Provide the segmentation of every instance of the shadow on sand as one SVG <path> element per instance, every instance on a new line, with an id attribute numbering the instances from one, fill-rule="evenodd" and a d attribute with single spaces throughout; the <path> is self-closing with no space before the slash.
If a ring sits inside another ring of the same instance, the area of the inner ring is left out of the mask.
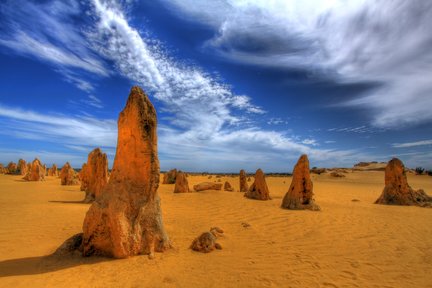
<path id="1" fill-rule="evenodd" d="M 100 257 L 83 257 L 80 255 L 69 255 L 67 256 L 51 255 L 46 256 L 32 257 L 0 261 L 0 278 L 2 277 L 26 275 L 32 275 L 53 272 L 65 269 L 82 265 L 89 265 L 102 262 L 110 261 L 114 261 L 113 259 Z"/>
<path id="2" fill-rule="evenodd" d="M 78 201 L 63 201 L 57 200 L 59 201 L 55 200 L 49 200 L 48 202 L 52 203 L 56 203 L 71 204 L 86 204 L 88 205 L 93 203 L 86 203 L 82 200 Z"/>

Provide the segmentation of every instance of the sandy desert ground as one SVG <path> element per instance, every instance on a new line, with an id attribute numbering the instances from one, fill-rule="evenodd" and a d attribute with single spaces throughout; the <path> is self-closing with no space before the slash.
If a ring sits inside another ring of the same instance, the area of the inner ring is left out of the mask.
<path id="1" fill-rule="evenodd" d="M 90 258 L 49 256 L 67 238 L 80 231 L 89 204 L 78 203 L 85 197 L 78 186 L 60 186 L 58 178 L 49 177 L 43 182 L 23 182 L 20 176 L 0 175 L 0 287 L 183 287 L 432 287 L 432 208 L 386 206 L 372 204 L 383 190 L 384 172 L 357 172 L 347 174 L 346 178 L 331 178 L 327 175 L 313 175 L 315 198 L 322 212 L 282 210 L 278 207 L 290 183 L 290 177 L 268 177 L 267 182 L 273 199 L 269 201 L 248 200 L 239 192 L 210 191 L 185 194 L 173 194 L 174 185 L 159 185 L 165 226 L 175 248 L 165 253 L 157 253 L 154 260 L 141 256 L 118 260 L 94 257 Z M 208 254 L 193 252 L 188 248 L 194 238 L 212 226 L 218 226 L 225 230 L 225 236 L 218 241 L 224 248 Z M 427 193 L 432 194 L 432 177 L 409 175 L 408 180 L 413 188 L 423 188 Z M 208 180 L 206 176 L 189 176 L 189 186 Z M 227 180 L 238 190 L 238 178 L 224 177 L 222 183 Z M 244 227 L 241 223 L 248 223 L 251 227 Z"/>

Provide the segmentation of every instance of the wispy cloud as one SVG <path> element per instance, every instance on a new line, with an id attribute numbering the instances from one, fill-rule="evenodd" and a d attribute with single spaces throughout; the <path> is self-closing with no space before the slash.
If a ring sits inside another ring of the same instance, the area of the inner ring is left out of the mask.
<path id="1" fill-rule="evenodd" d="M 312 0 L 284 1 L 270 1 L 248 0 L 243 1 L 225 0 L 212 1 L 210 8 L 207 2 L 198 3 L 192 0 L 161 0 L 186 19 L 206 24 L 214 30 L 214 36 L 202 45 L 207 49 L 229 59 L 255 65 L 276 66 L 291 69 L 304 69 L 322 77 L 330 78 L 343 83 L 379 83 L 376 88 L 353 100 L 346 101 L 343 105 L 368 107 L 373 116 L 370 122 L 379 127 L 398 128 L 402 125 L 411 125 L 432 120 L 432 81 L 432 34 L 429 29 L 432 25 L 432 2 L 420 0 L 407 1 L 401 0 L 316 1 Z"/>
<path id="2" fill-rule="evenodd" d="M 421 146 L 427 146 L 432 145 L 432 140 L 422 140 L 420 141 L 404 143 L 396 143 L 392 144 L 393 147 L 398 148 L 407 148 Z"/>

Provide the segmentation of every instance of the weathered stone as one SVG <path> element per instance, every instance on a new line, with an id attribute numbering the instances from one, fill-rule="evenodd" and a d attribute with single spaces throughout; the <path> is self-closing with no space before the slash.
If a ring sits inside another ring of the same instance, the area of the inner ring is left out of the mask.
<path id="1" fill-rule="evenodd" d="M 96 198 L 86 215 L 83 226 L 83 239 L 82 248 L 84 256 L 99 255 L 117 258 L 123 258 L 140 254 L 148 254 L 152 256 L 154 251 L 162 252 L 171 246 L 163 225 L 160 201 L 157 191 L 159 184 L 159 163 L 157 151 L 157 125 L 156 112 L 147 95 L 138 87 L 133 87 L 131 91 L 125 107 L 120 114 L 118 122 L 118 138 L 116 154 L 111 175 L 108 183 L 103 190 L 101 196 Z"/>
<path id="2" fill-rule="evenodd" d="M 240 188 L 240 192 L 247 192 L 249 187 L 248 186 L 247 182 L 247 178 L 245 170 L 241 169 L 243 170 L 240 170 L 239 182 L 240 182 L 239 186 Z"/>
<path id="3" fill-rule="evenodd" d="M 230 192 L 234 191 L 234 190 L 231 185 L 227 180 L 224 184 L 224 191 L 230 191 Z"/>
<path id="4" fill-rule="evenodd" d="M 222 186 L 222 184 L 221 183 L 207 182 L 204 182 L 197 184 L 193 186 L 193 189 L 198 192 L 198 191 L 213 190 L 221 190 Z"/>
<path id="5" fill-rule="evenodd" d="M 53 164 L 51 168 L 48 169 L 48 176 L 52 176 L 57 177 L 58 175 L 58 169 L 56 164 Z"/>
<path id="6" fill-rule="evenodd" d="M 270 200 L 271 198 L 269 194 L 269 192 L 268 187 L 266 183 L 264 174 L 262 170 L 258 169 L 255 174 L 254 181 L 250 188 L 249 189 L 244 195 L 246 197 L 251 199 L 262 200 Z"/>
<path id="7" fill-rule="evenodd" d="M 306 209 L 315 211 L 319 211 L 320 207 L 315 204 L 313 197 L 313 184 L 310 177 L 309 162 L 307 155 L 302 155 L 299 159 L 297 163 L 294 168 L 291 184 L 288 191 L 283 199 L 281 207 L 286 209 L 301 210 Z"/>
<path id="8" fill-rule="evenodd" d="M 30 169 L 28 169 L 27 173 L 23 178 L 24 180 L 29 181 L 43 181 L 45 178 L 46 171 L 45 166 L 41 164 L 40 160 L 37 158 L 35 158 L 33 162 L 31 164 Z"/>
<path id="9" fill-rule="evenodd" d="M 223 230 L 217 227 L 210 228 L 210 232 L 205 232 L 203 233 L 198 237 L 194 239 L 190 247 L 192 250 L 203 253 L 207 253 L 211 252 L 215 249 L 221 250 L 222 246 L 218 243 L 216 241 L 217 237 L 219 237 L 223 235 Z"/>
<path id="10" fill-rule="evenodd" d="M 68 162 L 66 162 L 66 163 L 62 168 L 60 172 L 60 175 L 61 185 L 78 185 L 79 183 L 78 175 Z"/>
<path id="11" fill-rule="evenodd" d="M 401 160 L 394 158 L 389 161 L 385 169 L 385 186 L 383 191 L 380 197 L 376 200 L 375 204 L 400 205 L 412 205 L 425 207 L 427 206 L 432 207 L 432 197 L 428 196 L 422 189 L 414 190 L 409 186 L 405 172 L 405 167 Z"/>
<path id="12" fill-rule="evenodd" d="M 188 182 L 186 175 L 186 173 L 181 172 L 183 171 L 178 171 L 177 175 L 176 176 L 176 180 L 174 189 L 174 193 L 188 193 L 190 192 Z"/>
<path id="13" fill-rule="evenodd" d="M 81 181 L 80 191 L 86 191 L 86 190 L 88 186 L 88 182 L 87 171 L 87 163 L 83 163 L 83 164 L 80 171 L 78 175 L 79 177 L 80 183 Z"/>
<path id="14" fill-rule="evenodd" d="M 163 184 L 172 184 L 176 183 L 177 171 L 177 169 L 173 169 L 164 174 L 163 181 L 162 185 Z"/>
<path id="15" fill-rule="evenodd" d="M 7 170 L 7 174 L 16 174 L 17 170 L 17 164 L 13 162 L 9 162 L 6 168 Z"/>
<path id="16" fill-rule="evenodd" d="M 83 165 L 81 177 L 81 190 L 87 192 L 84 201 L 86 203 L 93 202 L 96 198 L 100 196 L 105 186 L 108 182 L 108 160 L 107 155 L 100 150 L 100 148 L 96 148 L 88 155 L 88 159 L 87 163 Z"/>
<path id="17" fill-rule="evenodd" d="M 2 165 L 4 164 L 0 164 L 0 174 L 6 174 L 7 173 L 7 169 Z"/>
<path id="18" fill-rule="evenodd" d="M 27 164 L 25 160 L 21 159 L 19 159 L 17 167 L 17 173 L 23 176 L 25 176 L 27 173 Z"/>

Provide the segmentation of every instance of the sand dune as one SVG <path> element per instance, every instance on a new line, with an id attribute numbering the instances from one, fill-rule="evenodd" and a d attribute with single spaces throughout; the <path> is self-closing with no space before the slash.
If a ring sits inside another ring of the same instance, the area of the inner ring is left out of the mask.
<path id="1" fill-rule="evenodd" d="M 146 255 L 119 260 L 94 257 L 86 258 L 75 256 L 62 258 L 49 255 L 67 238 L 81 231 L 84 217 L 90 205 L 79 203 L 84 197 L 78 186 L 60 186 L 59 178 L 49 177 L 43 182 L 23 182 L 20 176 L 0 175 L 0 287 L 52 287 L 63 286 L 86 287 L 432 287 L 432 209 L 378 205 L 373 204 L 383 189 L 384 172 L 350 172 L 346 178 L 332 178 L 325 174 L 313 175 L 315 198 L 321 207 L 321 212 L 283 210 L 280 205 L 291 181 L 290 177 L 267 177 L 267 182 L 272 200 L 262 201 L 246 199 L 241 192 L 209 191 L 173 194 L 174 185 L 161 184 L 159 188 L 165 227 L 174 245 L 173 249 L 164 253 L 158 253 L 152 261 Z M 219 226 L 225 230 L 225 236 L 218 241 L 224 249 L 207 254 L 193 252 L 188 248 L 192 240 L 212 226 Z M 432 190 L 432 178 L 428 176 L 407 175 L 412 188 L 422 188 L 430 194 Z M 210 180 L 206 176 L 189 176 L 189 186 Z M 239 178 L 223 177 L 220 181 L 230 181 L 235 191 L 239 189 Z"/>

